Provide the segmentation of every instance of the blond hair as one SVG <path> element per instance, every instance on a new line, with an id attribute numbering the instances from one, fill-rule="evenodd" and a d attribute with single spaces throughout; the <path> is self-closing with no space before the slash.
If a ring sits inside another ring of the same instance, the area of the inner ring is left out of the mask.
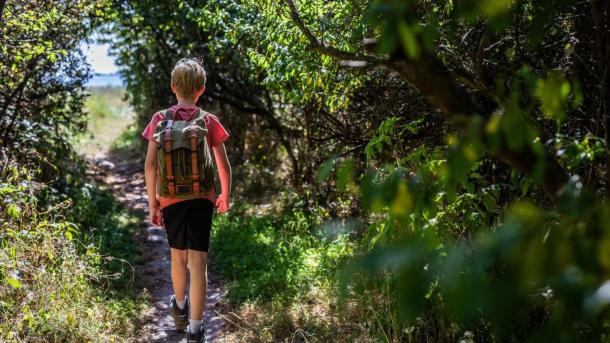
<path id="1" fill-rule="evenodd" d="M 176 63 L 171 74 L 171 83 L 175 88 L 176 93 L 182 97 L 187 99 L 194 98 L 196 92 L 205 86 L 206 78 L 206 73 L 202 65 L 198 60 L 189 58 L 183 58 Z"/>

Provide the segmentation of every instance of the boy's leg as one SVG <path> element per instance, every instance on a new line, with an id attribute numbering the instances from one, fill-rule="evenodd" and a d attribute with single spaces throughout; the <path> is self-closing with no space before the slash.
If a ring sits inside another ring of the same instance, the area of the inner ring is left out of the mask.
<path id="1" fill-rule="evenodd" d="M 190 275 L 190 292 L 189 296 L 190 300 L 190 320 L 202 320 L 206 296 L 207 286 L 207 252 L 188 249 L 188 267 Z"/>
<path id="2" fill-rule="evenodd" d="M 181 301 L 185 300 L 186 292 L 187 264 L 188 258 L 188 254 L 187 250 L 182 250 L 170 248 L 171 254 L 171 276 L 174 292 L 176 299 Z"/>

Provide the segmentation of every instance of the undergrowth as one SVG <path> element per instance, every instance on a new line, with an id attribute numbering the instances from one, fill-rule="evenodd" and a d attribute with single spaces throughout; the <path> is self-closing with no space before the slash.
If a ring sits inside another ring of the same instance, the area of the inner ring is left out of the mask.
<path id="1" fill-rule="evenodd" d="M 228 288 L 228 299 L 234 303 L 242 303 L 248 301 L 283 301 L 293 299 L 314 288 L 323 288 L 328 286 L 330 279 L 345 257 L 351 254 L 352 248 L 346 236 L 339 236 L 331 240 L 322 232 L 316 230 L 319 220 L 315 214 L 308 214 L 301 210 L 296 210 L 280 216 L 248 214 L 246 207 L 231 209 L 231 214 L 227 216 L 216 216 L 212 241 L 214 258 L 214 267 L 218 269 L 222 276 L 230 280 Z"/>
<path id="2" fill-rule="evenodd" d="M 313 210 L 292 209 L 284 210 L 279 213 L 263 213 L 254 206 L 239 205 L 226 216 L 216 216 L 214 223 L 211 247 L 212 266 L 227 282 L 228 299 L 234 310 L 227 312 L 225 320 L 232 325 L 230 332 L 222 338 L 222 342 L 369 342 L 386 339 L 379 321 L 383 320 L 383 328 L 395 311 L 389 307 L 388 293 L 368 291 L 366 296 L 341 298 L 340 272 L 345 264 L 356 252 L 357 240 L 345 233 L 338 233 L 327 225 L 328 216 L 321 207 Z"/>
<path id="3" fill-rule="evenodd" d="M 17 342 L 123 342 L 133 339 L 137 323 L 133 321 L 145 310 L 144 300 L 138 295 L 133 286 L 133 264 L 139 253 L 131 235 L 136 225 L 136 218 L 129 215 L 110 195 L 83 181 L 79 182 L 77 187 L 71 187 L 67 194 L 59 193 L 47 185 L 35 181 L 31 172 L 15 163 L 11 163 L 2 170 L 0 177 L 0 330 L 0 341 Z"/>

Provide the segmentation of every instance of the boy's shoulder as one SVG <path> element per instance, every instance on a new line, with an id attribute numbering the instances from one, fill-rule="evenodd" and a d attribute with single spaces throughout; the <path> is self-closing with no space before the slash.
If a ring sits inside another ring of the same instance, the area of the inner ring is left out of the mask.
<path id="1" fill-rule="evenodd" d="M 170 111 L 173 113 L 177 112 L 180 109 L 184 109 L 192 111 L 195 110 L 201 111 L 201 112 L 214 118 L 218 118 L 216 116 L 210 112 L 200 107 L 182 107 L 177 105 L 173 105 L 173 106 L 159 110 L 155 112 L 154 111 L 153 117 L 156 116 L 160 116 L 165 117 L 165 112 Z"/>
<path id="2" fill-rule="evenodd" d="M 166 119 L 166 112 L 171 111 L 174 115 L 177 111 L 183 107 L 181 107 L 174 105 L 174 106 L 164 109 L 158 111 L 154 113 L 150 122 L 157 123 Z M 211 123 L 215 124 L 220 122 L 217 116 L 202 108 L 196 107 L 197 110 L 201 112 L 204 116 L 206 123 Z M 189 109 L 193 110 L 194 108 Z"/>
<path id="3" fill-rule="evenodd" d="M 206 116 L 216 121 L 218 121 L 218 117 L 215 115 L 209 112 L 202 109 L 202 111 L 204 114 Z"/>
<path id="4" fill-rule="evenodd" d="M 165 111 L 167 110 L 159 110 L 161 111 L 154 112 L 154 115 L 153 113 L 152 119 L 161 118 L 165 118 Z"/>

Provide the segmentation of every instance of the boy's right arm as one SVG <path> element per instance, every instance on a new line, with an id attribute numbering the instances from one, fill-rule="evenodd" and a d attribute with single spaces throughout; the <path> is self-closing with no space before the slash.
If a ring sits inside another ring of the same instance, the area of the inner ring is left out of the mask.
<path id="1" fill-rule="evenodd" d="M 151 223 L 156 226 L 163 226 L 161 212 L 157 198 L 156 192 L 157 174 L 157 143 L 151 140 L 149 141 L 145 163 L 145 177 L 149 208 L 149 215 Z"/>

